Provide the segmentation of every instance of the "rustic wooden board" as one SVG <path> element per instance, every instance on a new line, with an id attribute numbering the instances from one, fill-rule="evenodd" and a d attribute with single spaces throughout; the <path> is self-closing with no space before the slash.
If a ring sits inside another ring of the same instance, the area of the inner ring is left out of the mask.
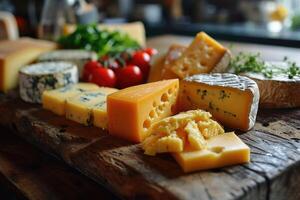
<path id="1" fill-rule="evenodd" d="M 44 110 L 39 106 L 25 103 L 15 97 L 1 96 L 0 101 L 0 123 L 9 127 L 22 137 L 35 144 L 47 152 L 53 154 L 62 159 L 70 165 L 100 183 L 105 185 L 122 197 L 130 199 L 202 199 L 206 200 L 213 199 L 300 199 L 300 193 L 298 184 L 300 180 L 300 109 L 280 110 L 265 110 L 260 112 L 254 129 L 239 136 L 251 147 L 251 163 L 214 170 L 184 174 L 174 160 L 168 155 L 163 155 L 152 157 L 144 155 L 139 145 L 134 145 L 122 140 L 117 139 L 94 127 L 86 127 L 70 121 Z"/>

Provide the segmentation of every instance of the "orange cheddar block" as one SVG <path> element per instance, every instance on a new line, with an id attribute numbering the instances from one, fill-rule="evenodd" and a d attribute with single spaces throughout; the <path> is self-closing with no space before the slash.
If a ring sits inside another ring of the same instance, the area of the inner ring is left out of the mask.
<path id="1" fill-rule="evenodd" d="M 109 133 L 118 137 L 134 142 L 142 142 L 149 134 L 152 124 L 163 118 L 167 117 L 174 114 L 178 93 L 179 83 L 178 79 L 171 79 L 167 80 L 144 84 L 127 88 L 114 93 L 107 97 L 107 107 L 109 126 Z"/>
<path id="2" fill-rule="evenodd" d="M 232 165 L 246 163 L 250 162 L 250 148 L 233 133 L 233 132 L 218 135 L 207 140 L 207 148 L 202 150 L 196 151 L 190 151 L 187 148 L 185 151 L 177 153 L 173 153 L 173 156 L 182 168 L 184 172 L 191 172 L 199 170 L 203 170 L 222 167 Z"/>
<path id="3" fill-rule="evenodd" d="M 187 49 L 183 52 L 182 56 L 175 61 L 172 65 L 171 70 L 181 78 L 184 78 L 188 76 L 201 73 L 218 72 L 225 72 L 230 62 L 231 56 L 229 50 L 224 47 L 212 38 L 203 32 L 198 33 L 193 41 Z"/>

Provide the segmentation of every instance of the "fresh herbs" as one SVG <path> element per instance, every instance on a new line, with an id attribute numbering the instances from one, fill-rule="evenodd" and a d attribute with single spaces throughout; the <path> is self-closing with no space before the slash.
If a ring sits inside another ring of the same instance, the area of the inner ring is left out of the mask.
<path id="1" fill-rule="evenodd" d="M 72 49 L 80 49 L 91 50 L 97 52 L 99 56 L 108 55 L 114 55 L 129 49 L 136 49 L 140 48 L 138 42 L 131 38 L 128 34 L 118 31 L 114 31 L 100 30 L 95 23 L 90 25 L 78 25 L 75 31 L 67 36 L 62 36 L 57 42 L 65 48 Z"/>
<path id="2" fill-rule="evenodd" d="M 284 57 L 283 62 L 287 64 L 288 67 L 284 69 L 274 65 L 269 66 L 264 62 L 259 53 L 256 54 L 246 53 L 241 52 L 231 60 L 230 67 L 233 71 L 233 72 L 237 74 L 249 72 L 261 73 L 262 74 L 266 77 L 268 78 L 272 78 L 275 74 L 287 74 L 289 79 L 293 79 L 296 76 L 300 76 L 300 69 L 295 62 L 290 61 L 287 57 Z"/>

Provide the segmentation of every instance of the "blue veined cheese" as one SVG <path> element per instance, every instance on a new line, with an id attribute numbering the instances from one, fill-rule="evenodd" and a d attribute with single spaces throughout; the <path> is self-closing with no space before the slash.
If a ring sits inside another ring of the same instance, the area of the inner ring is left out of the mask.
<path id="1" fill-rule="evenodd" d="M 97 56 L 98 57 L 96 53 L 92 51 L 82 50 L 67 50 L 63 49 L 65 50 L 56 50 L 45 53 L 41 55 L 38 59 L 39 62 L 58 61 L 62 61 L 71 62 L 77 65 L 80 77 L 82 76 L 82 74 L 83 68 L 86 62 L 93 60 L 97 60 Z"/>
<path id="2" fill-rule="evenodd" d="M 246 131 L 252 128 L 255 123 L 259 101 L 259 90 L 257 84 L 249 78 L 227 73 L 214 73 L 210 74 L 200 74 L 185 78 L 181 83 L 180 88 L 179 104 L 178 106 L 181 111 L 197 109 L 203 109 L 210 112 L 215 119 L 223 125 L 232 128 Z"/>
<path id="3" fill-rule="evenodd" d="M 41 103 L 41 98 L 44 91 L 51 90 L 67 86 L 67 85 L 74 84 L 78 82 L 78 71 L 77 67 L 73 63 L 65 62 L 46 62 L 42 63 L 39 63 L 26 66 L 19 70 L 19 84 L 20 96 L 24 101 L 32 103 Z"/>

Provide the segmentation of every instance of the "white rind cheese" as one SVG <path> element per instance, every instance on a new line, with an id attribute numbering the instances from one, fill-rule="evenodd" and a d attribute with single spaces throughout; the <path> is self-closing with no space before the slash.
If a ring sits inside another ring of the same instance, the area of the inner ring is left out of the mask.
<path id="1" fill-rule="evenodd" d="M 97 55 L 96 53 L 92 51 L 82 50 L 57 50 L 49 52 L 48 52 L 41 55 L 38 59 L 39 62 L 58 61 L 62 61 L 71 62 L 78 66 L 79 75 L 81 76 L 82 74 L 83 68 L 86 62 L 93 60 L 97 60 Z"/>
<path id="2" fill-rule="evenodd" d="M 244 74 L 255 81 L 258 85 L 260 92 L 260 107 L 265 108 L 291 108 L 300 107 L 300 76 L 294 76 L 293 78 L 289 78 L 287 73 L 273 73 L 272 78 L 266 78 L 263 74 L 259 73 L 251 73 L 249 72 Z M 266 64 L 274 71 L 275 69 L 271 66 L 276 66 L 276 68 L 287 69 L 288 67 L 286 63 L 280 62 L 271 62 Z"/>
<path id="3" fill-rule="evenodd" d="M 55 89 L 66 86 L 70 84 L 78 83 L 78 71 L 77 67 L 73 63 L 65 62 L 43 62 L 45 63 L 40 63 L 29 65 L 21 69 L 19 73 L 20 96 L 24 101 L 32 103 L 41 103 L 41 98 L 43 91 Z"/>

